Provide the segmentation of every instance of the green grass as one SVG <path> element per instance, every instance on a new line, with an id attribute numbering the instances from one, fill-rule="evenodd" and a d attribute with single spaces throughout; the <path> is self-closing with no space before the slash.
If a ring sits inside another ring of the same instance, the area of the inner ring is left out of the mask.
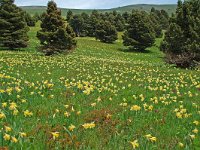
<path id="1" fill-rule="evenodd" d="M 199 133 L 192 133 L 195 128 L 200 130 L 200 126 L 193 123 L 195 121 L 200 121 L 200 110 L 199 106 L 200 94 L 200 70 L 183 70 L 168 65 L 163 62 L 163 53 L 159 51 L 158 47 L 162 39 L 157 39 L 155 45 L 148 49 L 149 53 L 126 52 L 126 47 L 123 46 L 121 38 L 114 44 L 104 44 L 92 38 L 78 38 L 78 46 L 76 50 L 68 55 L 62 55 L 50 57 L 46 57 L 36 51 L 36 47 L 40 45 L 35 36 L 39 26 L 31 29 L 29 33 L 30 39 L 30 46 L 22 51 L 0 51 L 0 97 L 1 103 L 7 103 L 6 108 L 0 103 L 0 147 L 9 147 L 9 149 L 35 149 L 39 150 L 48 149 L 82 149 L 86 150 L 101 149 L 124 149 L 128 150 L 133 148 L 129 141 L 138 140 L 139 145 L 138 149 L 144 150 L 149 149 L 170 149 L 168 150 L 181 149 L 179 142 L 184 144 L 183 149 L 191 150 L 194 149 L 200 149 L 200 137 Z M 12 131 L 6 133 L 17 138 L 17 143 L 12 142 L 12 140 L 6 140 L 2 137 L 6 134 L 5 126 L 11 127 Z M 94 123 L 96 126 L 90 129 L 84 129 L 82 125 L 86 123 Z M 157 138 L 156 142 L 152 142 L 145 137 L 148 133 Z M 141 109 L 137 111 L 130 110 L 133 105 L 138 105 Z M 24 110 L 34 113 L 29 117 L 24 116 Z M 51 132 L 59 132 L 59 136 L 54 139 Z M 25 132 L 28 136 L 21 138 L 19 132 Z M 71 132 L 68 127 L 73 124 L 76 128 Z M 71 115 L 68 117 L 64 115 L 67 111 Z M 15 108 L 11 102 L 17 103 Z M 12 114 L 18 110 L 18 115 Z M 190 135 L 196 135 L 193 140 Z M 5 114 L 5 119 L 1 114 Z"/>
<path id="2" fill-rule="evenodd" d="M 131 12 L 133 9 L 138 10 L 150 12 L 151 8 L 153 7 L 158 10 L 160 10 L 162 9 L 166 11 L 170 14 L 174 13 L 176 10 L 176 6 L 175 4 L 163 5 L 152 5 L 144 4 L 141 4 L 137 5 L 130 5 L 116 8 L 108 9 L 100 9 L 97 11 L 105 13 L 106 12 L 111 12 L 115 10 L 120 13 L 129 12 Z M 32 15 L 36 14 L 34 13 L 42 14 L 44 11 L 45 13 L 46 7 L 44 6 L 23 6 L 22 9 L 26 11 Z M 91 14 L 93 10 L 91 9 L 71 9 L 73 13 L 77 14 L 81 14 L 83 12 L 90 14 Z M 61 8 L 63 17 L 64 16 L 66 16 L 67 12 L 70 9 L 62 8 Z"/>

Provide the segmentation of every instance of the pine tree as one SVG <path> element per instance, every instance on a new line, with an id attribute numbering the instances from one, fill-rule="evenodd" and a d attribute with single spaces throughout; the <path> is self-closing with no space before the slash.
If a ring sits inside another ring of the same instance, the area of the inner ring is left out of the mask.
<path id="1" fill-rule="evenodd" d="M 73 17 L 73 13 L 70 9 L 67 13 L 66 19 L 69 23 L 70 19 L 74 18 Z"/>
<path id="2" fill-rule="evenodd" d="M 41 45 L 40 50 L 46 54 L 46 55 L 50 55 L 63 52 L 74 49 L 76 45 L 75 37 L 75 33 L 74 33 L 72 28 L 64 22 L 64 20 L 61 15 L 61 11 L 59 10 L 58 9 L 56 3 L 52 1 L 49 1 L 48 4 L 47 12 L 44 15 L 41 25 L 41 29 L 42 30 L 38 31 L 37 36 L 40 41 L 42 46 Z"/>
<path id="3" fill-rule="evenodd" d="M 29 13 L 25 12 L 24 11 L 25 20 L 28 26 L 30 27 L 34 27 L 36 23 L 36 21 L 35 17 L 32 17 Z"/>
<path id="4" fill-rule="evenodd" d="M 166 58 L 167 62 L 174 64 L 175 64 L 180 67 L 192 67 L 200 63 L 200 4 L 199 0 L 185 1 L 183 3 L 179 0 L 178 3 L 177 11 L 176 12 L 176 16 L 171 19 L 170 20 L 170 28 L 167 30 L 165 38 L 162 44 L 161 45 L 161 50 L 166 54 Z"/>
<path id="5" fill-rule="evenodd" d="M 28 28 L 24 18 L 24 14 L 22 10 L 14 4 L 14 0 L 1 0 L 0 3 L 0 45 L 7 48 L 11 49 L 11 50 L 19 48 L 23 48 L 27 47 L 28 43 L 28 37 L 27 33 L 29 29 Z"/>
<path id="6" fill-rule="evenodd" d="M 137 50 L 143 51 L 148 47 L 152 46 L 154 44 L 155 38 L 154 32 L 152 27 L 148 20 L 149 20 L 147 13 L 136 11 L 135 10 L 129 18 L 127 29 L 124 34 L 123 37 L 123 44 L 126 46 L 130 46 L 130 48 Z"/>
<path id="7" fill-rule="evenodd" d="M 96 35 L 96 39 L 98 39 L 103 42 L 108 43 L 112 43 L 117 40 L 117 31 L 115 27 L 109 22 L 107 21 L 102 21 L 104 20 L 100 21 L 97 25 L 95 35 Z"/>
<path id="8" fill-rule="evenodd" d="M 75 15 L 70 19 L 69 23 L 70 25 L 73 29 L 76 34 L 76 36 L 81 36 L 85 35 L 84 30 L 84 20 L 81 15 Z"/>

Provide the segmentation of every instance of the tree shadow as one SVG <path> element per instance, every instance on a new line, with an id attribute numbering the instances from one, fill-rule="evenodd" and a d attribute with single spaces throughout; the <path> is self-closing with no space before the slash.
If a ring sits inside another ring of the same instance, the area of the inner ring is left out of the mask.
<path id="1" fill-rule="evenodd" d="M 143 53 L 148 54 L 149 53 L 153 53 L 153 52 L 147 49 L 146 50 L 142 50 L 130 48 L 118 48 L 119 51 L 126 53 Z"/>
<path id="2" fill-rule="evenodd" d="M 15 52 L 22 52 L 26 50 L 22 49 L 12 49 L 4 47 L 0 47 L 0 51 L 4 51 Z"/>

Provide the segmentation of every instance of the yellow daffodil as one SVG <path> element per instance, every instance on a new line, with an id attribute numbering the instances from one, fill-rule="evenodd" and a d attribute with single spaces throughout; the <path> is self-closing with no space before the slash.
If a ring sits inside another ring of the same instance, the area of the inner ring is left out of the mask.
<path id="1" fill-rule="evenodd" d="M 14 137 L 12 137 L 11 140 L 13 143 L 17 143 L 19 141 Z"/>
<path id="2" fill-rule="evenodd" d="M 25 117 L 29 117 L 33 116 L 33 113 L 28 110 L 26 110 L 25 112 L 24 110 L 24 115 Z"/>
<path id="3" fill-rule="evenodd" d="M 130 142 L 134 150 L 135 149 L 139 147 L 139 145 L 138 140 L 135 140 Z"/>
<path id="4" fill-rule="evenodd" d="M 27 136 L 27 134 L 23 132 L 18 133 L 20 134 L 20 138 L 21 136 L 22 138 Z"/>
<path id="5" fill-rule="evenodd" d="M 12 128 L 11 128 L 7 126 L 5 126 L 5 131 L 8 132 L 12 131 Z"/>
<path id="6" fill-rule="evenodd" d="M 198 129 L 196 127 L 195 129 L 191 131 L 196 134 L 198 133 Z"/>
<path id="7" fill-rule="evenodd" d="M 184 144 L 180 142 L 178 143 L 179 147 L 183 148 L 184 146 Z"/>
<path id="8" fill-rule="evenodd" d="M 11 136 L 8 134 L 4 134 L 3 138 L 5 138 L 3 139 L 7 141 L 11 139 Z"/>
<path id="9" fill-rule="evenodd" d="M 54 140 L 58 138 L 59 136 L 59 132 L 51 132 L 52 135 Z"/>
<path id="10" fill-rule="evenodd" d="M 72 131 L 76 128 L 75 126 L 71 124 L 69 127 L 69 130 Z"/>
<path id="11" fill-rule="evenodd" d="M 137 111 L 141 110 L 141 107 L 137 105 L 133 105 L 130 110 L 133 111 Z"/>
<path id="12" fill-rule="evenodd" d="M 96 127 L 95 126 L 95 123 L 93 122 L 91 123 L 86 123 L 82 125 L 85 129 L 92 128 Z"/>
<path id="13" fill-rule="evenodd" d="M 2 119 L 6 118 L 5 114 L 2 112 L 0 112 L 0 119 Z"/>

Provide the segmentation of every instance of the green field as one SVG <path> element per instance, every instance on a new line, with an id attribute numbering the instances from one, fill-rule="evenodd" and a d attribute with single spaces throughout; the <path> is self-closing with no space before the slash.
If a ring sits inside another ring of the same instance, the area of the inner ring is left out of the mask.
<path id="1" fill-rule="evenodd" d="M 118 42 L 111 44 L 104 44 L 92 38 L 77 38 L 78 42 L 78 46 L 76 50 L 66 55 L 47 57 L 36 51 L 36 47 L 40 45 L 36 37 L 36 33 L 39 29 L 39 25 L 31 29 L 29 33 L 30 38 L 29 47 L 20 51 L 0 50 L 0 126 L 1 130 L 0 137 L 0 148 L 31 150 L 70 149 L 97 150 L 127 150 L 132 149 L 135 145 L 138 149 L 145 150 L 172 150 L 177 149 L 200 150 L 200 135 L 198 131 L 200 127 L 200 70 L 182 70 L 166 64 L 163 60 L 163 53 L 159 51 L 159 45 L 162 39 L 157 39 L 155 45 L 145 53 L 130 52 L 123 46 L 120 33 Z"/>
<path id="2" fill-rule="evenodd" d="M 115 10 L 120 13 L 123 13 L 127 11 L 127 12 L 131 12 L 133 9 L 138 10 L 150 12 L 151 8 L 153 7 L 158 10 L 162 10 L 161 9 L 165 10 L 170 14 L 175 12 L 176 10 L 176 6 L 175 4 L 163 5 L 150 5 L 144 4 L 140 4 L 138 5 L 132 5 L 121 7 L 110 9 L 100 9 L 97 11 L 102 12 L 111 12 Z M 34 15 L 36 13 L 41 14 L 46 11 L 46 7 L 42 6 L 25 6 L 21 8 L 26 11 L 32 15 Z M 81 14 L 83 12 L 90 14 L 94 10 L 90 9 L 71 9 L 73 13 L 77 14 Z M 61 8 L 63 17 L 64 16 L 66 16 L 67 12 L 70 9 L 62 8 Z"/>

